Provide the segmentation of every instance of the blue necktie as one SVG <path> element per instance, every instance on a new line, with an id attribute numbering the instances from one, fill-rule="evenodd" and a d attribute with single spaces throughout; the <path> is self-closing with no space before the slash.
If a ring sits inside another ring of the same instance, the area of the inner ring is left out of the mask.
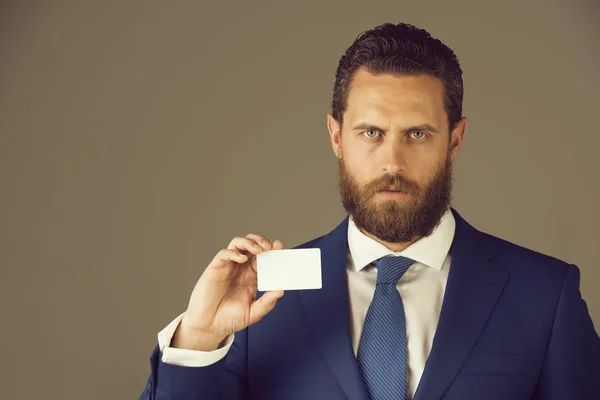
<path id="1" fill-rule="evenodd" d="M 361 373 L 371 400 L 407 400 L 407 372 L 406 368 L 407 352 L 406 329 L 405 315 L 402 300 L 396 287 L 397 282 L 415 261 L 401 256 L 386 256 L 375 261 L 375 265 L 378 269 L 375 293 L 366 315 L 365 321 L 359 344 L 357 359 Z"/>

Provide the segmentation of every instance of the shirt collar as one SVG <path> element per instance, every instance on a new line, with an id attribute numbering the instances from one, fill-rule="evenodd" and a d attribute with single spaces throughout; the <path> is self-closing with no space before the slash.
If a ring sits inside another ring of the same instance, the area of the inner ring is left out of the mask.
<path id="1" fill-rule="evenodd" d="M 446 212 L 442 217 L 439 224 L 429 236 L 421 238 L 402 251 L 400 252 L 394 252 L 375 240 L 369 237 L 359 230 L 351 217 L 349 218 L 347 239 L 348 241 L 350 269 L 356 272 L 360 271 L 374 261 L 382 257 L 389 255 L 400 255 L 414 260 L 437 270 L 441 270 L 452 243 L 455 231 L 456 221 L 449 207 Z"/>

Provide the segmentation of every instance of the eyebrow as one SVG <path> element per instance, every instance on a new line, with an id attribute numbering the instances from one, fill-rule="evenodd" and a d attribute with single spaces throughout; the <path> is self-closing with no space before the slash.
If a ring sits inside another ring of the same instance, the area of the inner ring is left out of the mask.
<path id="1" fill-rule="evenodd" d="M 426 123 L 424 124 L 416 125 L 403 129 L 403 132 L 418 131 L 426 131 L 434 133 L 439 133 L 439 130 L 432 125 Z M 373 129 L 374 130 L 385 131 L 385 129 L 379 127 L 373 124 L 361 122 L 353 126 L 351 130 L 369 130 Z"/>

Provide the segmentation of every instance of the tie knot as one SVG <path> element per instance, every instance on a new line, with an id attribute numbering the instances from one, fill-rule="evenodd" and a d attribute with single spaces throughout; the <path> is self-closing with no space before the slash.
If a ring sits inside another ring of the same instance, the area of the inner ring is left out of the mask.
<path id="1" fill-rule="evenodd" d="M 415 261 L 409 258 L 401 256 L 385 256 L 375 261 L 374 265 L 378 268 L 376 284 L 396 284 Z"/>

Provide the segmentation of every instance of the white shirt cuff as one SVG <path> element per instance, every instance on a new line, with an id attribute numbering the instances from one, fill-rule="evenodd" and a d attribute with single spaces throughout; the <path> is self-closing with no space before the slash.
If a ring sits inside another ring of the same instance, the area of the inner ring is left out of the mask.
<path id="1" fill-rule="evenodd" d="M 164 363 L 175 365 L 190 367 L 199 367 L 208 366 L 217 362 L 223 358 L 229 350 L 234 340 L 234 334 L 227 337 L 224 344 L 219 349 L 212 351 L 201 351 L 175 348 L 166 346 L 172 342 L 171 340 L 184 314 L 183 312 L 161 331 L 158 334 L 158 339 L 159 347 L 162 353 L 161 358 Z"/>

